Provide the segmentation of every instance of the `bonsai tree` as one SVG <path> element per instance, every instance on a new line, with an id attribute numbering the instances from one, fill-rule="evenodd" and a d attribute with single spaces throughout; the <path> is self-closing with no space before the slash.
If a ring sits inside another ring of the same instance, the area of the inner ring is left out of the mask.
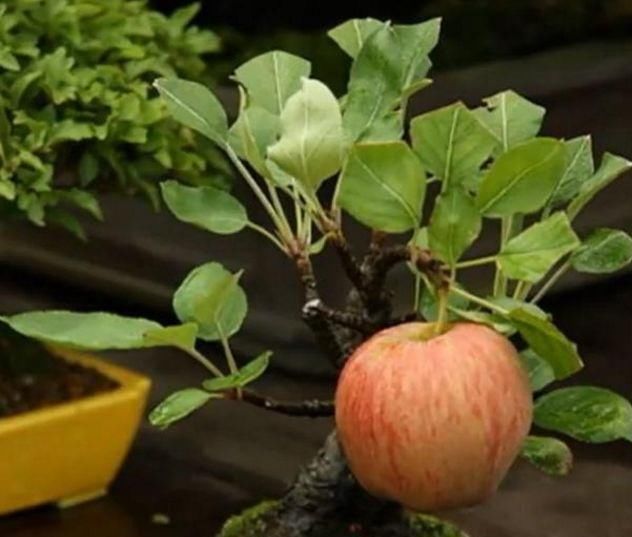
<path id="1" fill-rule="evenodd" d="M 342 372 L 335 401 L 278 401 L 250 387 L 269 366 L 271 353 L 267 351 L 240 367 L 231 351 L 230 338 L 237 333 L 247 312 L 247 297 L 239 281 L 243 271 L 233 272 L 214 261 L 195 268 L 176 291 L 172 304 L 180 323 L 171 326 L 103 313 L 32 312 L 2 318 L 16 331 L 45 341 L 97 350 L 173 345 L 199 362 L 207 374 L 198 387 L 182 387 L 150 413 L 154 425 L 165 428 L 217 399 L 229 399 L 294 416 L 312 418 L 336 414 L 337 428 L 279 501 L 264 504 L 226 523 L 223 536 L 458 535 L 458 529 L 412 512 L 478 503 L 492 493 L 518 453 L 549 474 L 564 475 L 571 469 L 571 450 L 557 437 L 526 435 L 532 421 L 540 429 L 594 443 L 632 438 L 632 405 L 604 387 L 579 386 L 540 391 L 578 371 L 583 365 L 577 349 L 538 305 L 544 294 L 569 270 L 605 274 L 622 268 L 632 259 L 632 240 L 624 231 L 600 228 L 579 238 L 573 228 L 574 220 L 599 191 L 632 166 L 630 162 L 607 152 L 595 170 L 589 135 L 564 141 L 539 135 L 544 109 L 509 90 L 498 93 L 473 110 L 460 102 L 406 120 L 406 103 L 412 94 L 428 85 L 429 54 L 438 41 L 440 20 L 402 26 L 369 19 L 350 21 L 333 29 L 329 34 L 352 59 L 347 94 L 339 98 L 310 75 L 310 62 L 277 50 L 254 58 L 234 71 L 241 97 L 239 116 L 231 127 L 217 98 L 202 84 L 166 77 L 154 83 L 174 118 L 205 136 L 223 150 L 264 208 L 268 222 L 252 222 L 238 199 L 214 187 L 189 187 L 169 180 L 160 186 L 167 206 L 180 219 L 213 233 L 234 234 L 247 228 L 260 234 L 294 265 L 303 290 L 301 315 L 334 368 Z M 349 280 L 349 295 L 339 304 L 328 304 L 321 298 L 312 260 L 323 248 L 334 248 L 340 260 L 341 276 Z M 413 291 L 405 308 L 396 312 L 387 276 L 399 264 L 408 268 Z M 486 224 L 500 231 L 497 249 L 479 258 L 466 255 Z M 344 223 L 348 217 L 372 230 L 368 247 L 348 244 Z M 493 273 L 488 286 L 469 290 L 461 283 L 464 272 L 485 266 Z M 197 351 L 197 340 L 220 342 L 226 359 L 223 365 Z"/>
<path id="2" fill-rule="evenodd" d="M 214 33 L 188 25 L 200 6 L 196 4 L 176 11 L 168 17 L 149 9 L 146 1 L 46 0 L 9 0 L 0 6 L 0 202 L 4 213 L 25 215 L 34 224 L 43 225 L 46 221 L 63 225 L 79 235 L 82 229 L 69 207 L 79 207 L 100 219 L 99 203 L 89 191 L 118 188 L 130 192 L 142 191 L 159 203 L 156 181 L 173 172 L 182 180 L 200 184 L 221 184 L 225 166 L 217 152 L 200 137 L 170 119 L 163 103 L 151 90 L 151 83 L 156 76 L 180 76 L 209 83 L 209 71 L 203 57 L 218 50 L 219 42 Z"/>

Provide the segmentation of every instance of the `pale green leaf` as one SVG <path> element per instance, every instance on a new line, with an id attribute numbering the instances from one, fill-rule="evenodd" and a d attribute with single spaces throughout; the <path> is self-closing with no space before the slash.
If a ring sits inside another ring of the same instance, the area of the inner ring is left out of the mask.
<path id="1" fill-rule="evenodd" d="M 541 357 L 534 351 L 532 349 L 528 349 L 520 353 L 520 359 L 528 373 L 532 390 L 535 392 L 543 389 L 555 380 L 555 374 L 551 366 L 548 361 Z"/>
<path id="2" fill-rule="evenodd" d="M 212 399 L 218 396 L 197 388 L 188 388 L 173 393 L 157 406 L 152 411 L 149 416 L 150 423 L 155 426 L 164 429 L 176 422 L 185 418 L 203 406 Z"/>
<path id="3" fill-rule="evenodd" d="M 201 84 L 190 81 L 172 78 L 161 78 L 156 80 L 154 84 L 165 102 L 170 113 L 177 121 L 198 132 L 223 147 L 226 143 L 228 136 L 228 127 L 226 114 L 220 102 L 210 90 Z"/>
<path id="4" fill-rule="evenodd" d="M 28 312 L 0 318 L 14 330 L 28 337 L 50 343 L 76 348 L 90 350 L 129 349 L 141 348 L 145 346 L 144 334 L 149 331 L 161 329 L 161 324 L 145 319 L 127 317 L 101 312 L 82 313 L 55 311 Z"/>
<path id="5" fill-rule="evenodd" d="M 550 475 L 557 476 L 564 476 L 569 474 L 573 466 L 573 455 L 569 447 L 563 442 L 557 439 L 549 437 L 532 436 L 528 436 L 523 443 L 520 456 L 528 461 L 540 470 Z"/>
<path id="6" fill-rule="evenodd" d="M 206 391 L 213 392 L 238 388 L 242 388 L 255 381 L 265 372 L 269 365 L 272 352 L 266 351 L 244 366 L 240 368 L 237 372 L 223 377 L 214 378 L 204 381 L 203 386 Z"/>
<path id="7" fill-rule="evenodd" d="M 581 187 L 578 194 L 568 206 L 567 211 L 570 219 L 573 220 L 591 199 L 618 177 L 632 168 L 632 162 L 621 157 L 609 153 L 605 153 L 600 166 L 594 175 L 589 179 L 582 183 Z"/>
<path id="8" fill-rule="evenodd" d="M 622 439 L 632 440 L 632 406 L 628 400 L 609 390 L 601 388 L 586 386 L 575 386 L 554 391 L 539 398 L 536 402 L 534 409 L 534 423 L 542 428 L 562 433 L 581 441 L 593 443 L 602 443 Z"/>
<path id="9" fill-rule="evenodd" d="M 272 51 L 253 58 L 235 70 L 234 79 L 246 89 L 249 99 L 249 104 L 262 108 L 275 115 L 280 115 L 290 97 L 301 89 L 301 79 L 309 77 L 311 70 L 311 64 L 306 60 L 297 56 L 281 51 Z"/>
<path id="10" fill-rule="evenodd" d="M 490 217 L 505 217 L 517 214 L 529 214 L 542 208 L 561 179 L 566 165 L 567 152 L 563 142 L 550 138 L 537 138 L 511 148 L 496 160 L 482 180 L 477 197 L 477 203 L 482 213 Z"/>
<path id="11" fill-rule="evenodd" d="M 194 348 L 198 332 L 198 325 L 195 323 L 187 323 L 180 325 L 170 326 L 148 331 L 143 335 L 144 343 L 144 347 L 154 347 L 171 346 L 183 349 L 190 349 Z"/>
<path id="12" fill-rule="evenodd" d="M 393 233 L 403 232 L 419 226 L 426 185 L 423 169 L 418 159 L 409 147 L 403 142 L 371 143 L 359 143 L 353 146 L 341 175 L 337 203 L 357 220 L 371 228 Z"/>
<path id="13" fill-rule="evenodd" d="M 591 178 L 594 173 L 594 165 L 592 151 L 592 141 L 590 136 L 583 136 L 567 141 L 566 144 L 568 155 L 566 168 L 562 177 L 551 197 L 547 205 L 553 208 L 557 208 L 571 201 L 579 192 L 584 182 Z"/>
<path id="14" fill-rule="evenodd" d="M 221 340 L 222 336 L 228 338 L 237 332 L 242 324 L 247 312 L 247 299 L 243 289 L 236 283 L 240 273 L 234 275 L 228 271 L 220 263 L 212 262 L 197 267 L 189 273 L 174 295 L 173 300 L 173 306 L 179 320 L 184 323 L 193 322 L 199 325 L 199 338 L 209 341 Z"/>
<path id="15" fill-rule="evenodd" d="M 168 208 L 180 220 L 214 233 L 223 234 L 231 234 L 242 230 L 247 224 L 248 220 L 245 208 L 237 199 L 225 191 L 211 187 L 191 187 L 185 186 L 175 181 L 165 181 L 160 184 L 162 195 Z"/>
<path id="16" fill-rule="evenodd" d="M 371 18 L 363 19 L 351 19 L 335 27 L 328 32 L 328 36 L 336 42 L 342 50 L 348 54 L 352 58 L 356 58 L 368 36 L 383 26 L 384 22 Z"/>
<path id="17" fill-rule="evenodd" d="M 545 114 L 545 109 L 529 101 L 511 90 L 507 90 L 484 99 L 486 106 L 474 110 L 476 117 L 484 123 L 494 134 L 498 141 L 497 153 L 502 153 L 520 143 L 535 137 L 539 131 Z"/>
<path id="18" fill-rule="evenodd" d="M 584 366 L 577 352 L 576 345 L 572 343 L 549 321 L 523 308 L 518 308 L 510 311 L 508 317 L 520 333 L 522 337 L 532 349 L 536 353 L 550 364 L 557 380 L 565 378 L 580 370 Z"/>
<path id="19" fill-rule="evenodd" d="M 323 83 L 315 80 L 303 79 L 302 88 L 289 98 L 281 114 L 281 136 L 278 142 L 268 149 L 268 156 L 286 172 L 300 181 L 309 189 L 316 190 L 323 180 L 335 174 L 340 168 L 343 159 L 344 143 L 341 114 L 337 99 Z"/>
<path id="20" fill-rule="evenodd" d="M 449 188 L 437 198 L 428 229 L 428 234 L 430 250 L 441 259 L 450 265 L 454 265 L 462 255 L 478 236 L 482 227 L 482 218 L 472 198 L 457 185 Z"/>
<path id="21" fill-rule="evenodd" d="M 561 211 L 542 221 L 534 224 L 507 242 L 497 256 L 497 262 L 504 275 L 510 278 L 535 283 L 546 274 L 559 259 L 579 246 L 580 242 L 573 230 L 566 214 Z"/>
<path id="22" fill-rule="evenodd" d="M 495 138 L 461 102 L 415 117 L 411 122 L 411 137 L 413 147 L 426 169 L 445 183 L 445 188 L 455 185 L 460 185 L 469 178 L 477 175 L 482 164 L 489 158 L 496 143 Z"/>
<path id="23" fill-rule="evenodd" d="M 579 272 L 600 274 L 614 272 L 628 265 L 632 260 L 632 237 L 620 230 L 602 228 L 594 231 L 588 238 L 584 240 L 581 246 L 574 254 L 571 259 L 573 268 Z"/>

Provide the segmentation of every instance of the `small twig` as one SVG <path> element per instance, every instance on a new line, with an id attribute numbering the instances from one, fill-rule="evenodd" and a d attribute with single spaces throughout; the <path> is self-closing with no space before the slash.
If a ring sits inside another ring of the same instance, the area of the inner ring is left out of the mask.
<path id="1" fill-rule="evenodd" d="M 327 320 L 335 324 L 367 334 L 372 334 L 376 327 L 364 316 L 356 312 L 336 310 L 326 305 L 319 299 L 315 299 L 305 303 L 303 310 L 303 314 L 308 316 L 313 315 L 320 315 Z"/>
<path id="2" fill-rule="evenodd" d="M 280 401 L 260 394 L 251 390 L 243 389 L 239 395 L 236 390 L 232 390 L 225 392 L 225 398 L 230 399 L 239 400 L 270 411 L 290 416 L 315 418 L 332 416 L 335 412 L 334 402 L 315 399 L 300 401 Z"/>
<path id="3" fill-rule="evenodd" d="M 331 241 L 340 259 L 346 274 L 353 285 L 360 291 L 364 288 L 365 282 L 364 276 L 361 264 L 358 261 L 351 250 L 345 237 L 339 229 L 335 229 L 331 237 Z"/>

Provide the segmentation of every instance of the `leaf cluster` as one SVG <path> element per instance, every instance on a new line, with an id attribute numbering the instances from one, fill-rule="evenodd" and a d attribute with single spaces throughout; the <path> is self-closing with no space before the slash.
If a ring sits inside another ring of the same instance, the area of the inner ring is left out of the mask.
<path id="1" fill-rule="evenodd" d="M 170 118 L 163 103 L 151 91 L 151 81 L 157 76 L 180 76 L 208 82 L 207 56 L 219 49 L 219 40 L 212 32 L 189 25 L 200 5 L 194 4 L 167 16 L 149 9 L 145 0 L 124 1 L 72 0 L 9 0 L 0 6 L 0 200 L 3 213 L 23 215 L 38 226 L 53 221 L 81 235 L 81 229 L 70 207 L 80 208 L 98 219 L 101 215 L 98 203 L 90 191 L 117 188 L 125 191 L 146 193 L 156 204 L 159 199 L 155 182 L 172 172 L 193 183 L 221 184 L 226 176 L 225 164 L 215 150 L 202 139 Z"/>

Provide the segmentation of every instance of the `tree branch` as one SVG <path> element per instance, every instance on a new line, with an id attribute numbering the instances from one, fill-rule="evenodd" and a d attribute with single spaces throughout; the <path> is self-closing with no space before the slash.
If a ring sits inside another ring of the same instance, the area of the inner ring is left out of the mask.
<path id="1" fill-rule="evenodd" d="M 370 335 L 374 332 L 376 327 L 363 315 L 357 312 L 336 310 L 326 305 L 319 299 L 315 299 L 305 303 L 303 310 L 304 315 L 319 315 L 331 322 L 338 325 Z"/>
<path id="2" fill-rule="evenodd" d="M 239 400 L 264 409 L 289 416 L 317 418 L 334 416 L 335 410 L 334 402 L 315 399 L 300 401 L 282 401 L 262 395 L 252 390 L 242 389 L 240 398 L 236 390 L 232 390 L 225 393 L 226 399 Z"/>

